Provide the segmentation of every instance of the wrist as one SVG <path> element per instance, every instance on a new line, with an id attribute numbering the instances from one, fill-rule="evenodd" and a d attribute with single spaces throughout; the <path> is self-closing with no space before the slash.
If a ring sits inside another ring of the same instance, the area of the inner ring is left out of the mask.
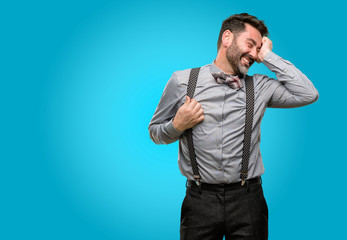
<path id="1" fill-rule="evenodd" d="M 267 50 L 258 54 L 258 58 L 260 61 L 261 63 L 263 61 L 269 52 L 271 52 L 270 48 L 269 50 Z"/>
<path id="2" fill-rule="evenodd" d="M 165 127 L 166 130 L 169 136 L 172 138 L 178 139 L 183 133 L 184 132 L 179 131 L 173 127 L 173 122 L 172 124 L 173 119 L 170 121 L 169 121 Z"/>
<path id="3" fill-rule="evenodd" d="M 177 119 L 175 118 L 173 118 L 172 124 L 175 130 L 180 131 L 178 132 L 183 132 L 186 130 L 184 128 L 177 123 Z"/>

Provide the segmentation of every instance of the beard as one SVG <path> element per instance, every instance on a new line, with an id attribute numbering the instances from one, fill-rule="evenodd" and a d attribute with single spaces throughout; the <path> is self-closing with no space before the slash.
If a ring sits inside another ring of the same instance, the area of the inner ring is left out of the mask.
<path id="1" fill-rule="evenodd" d="M 252 56 L 246 53 L 243 53 L 236 43 L 235 39 L 232 43 L 227 50 L 226 55 L 226 57 L 230 64 L 233 70 L 234 74 L 240 77 L 242 77 L 247 74 L 248 71 L 250 66 L 254 63 L 254 60 Z M 243 57 L 247 57 L 250 60 L 248 66 L 244 66 L 241 62 L 241 58 Z"/>

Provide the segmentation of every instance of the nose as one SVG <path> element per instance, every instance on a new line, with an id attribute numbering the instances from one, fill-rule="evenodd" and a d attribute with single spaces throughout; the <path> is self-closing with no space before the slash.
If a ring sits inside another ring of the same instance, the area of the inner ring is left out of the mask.
<path id="1" fill-rule="evenodd" d="M 256 48 L 254 47 L 253 47 L 250 53 L 250 55 L 251 55 L 253 59 L 257 59 L 257 55 L 258 53 Z"/>

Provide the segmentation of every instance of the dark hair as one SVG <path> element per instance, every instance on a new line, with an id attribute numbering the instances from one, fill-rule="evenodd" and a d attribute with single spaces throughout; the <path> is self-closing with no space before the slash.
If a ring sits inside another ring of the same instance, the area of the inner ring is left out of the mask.
<path id="1" fill-rule="evenodd" d="M 247 13 L 240 13 L 242 14 L 238 14 L 232 15 L 228 18 L 224 20 L 221 28 L 217 44 L 217 49 L 218 51 L 221 45 L 223 33 L 227 30 L 229 30 L 233 33 L 235 37 L 240 33 L 244 31 L 245 27 L 245 23 L 247 23 L 254 27 L 261 33 L 262 37 L 267 36 L 269 35 L 268 30 L 266 26 L 265 25 L 263 20 L 258 20 L 257 17 L 250 15 Z"/>

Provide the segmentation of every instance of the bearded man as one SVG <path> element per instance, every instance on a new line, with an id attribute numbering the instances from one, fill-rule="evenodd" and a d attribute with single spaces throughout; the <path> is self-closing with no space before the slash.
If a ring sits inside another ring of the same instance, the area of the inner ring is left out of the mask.
<path id="1" fill-rule="evenodd" d="M 222 240 L 225 235 L 225 240 L 268 239 L 268 209 L 263 193 L 261 175 L 265 172 L 260 151 L 260 124 L 267 107 L 278 108 L 300 107 L 312 103 L 318 99 L 318 92 L 308 78 L 292 64 L 272 52 L 272 41 L 267 37 L 268 31 L 264 22 L 246 13 L 231 15 L 223 22 L 218 41 L 218 55 L 212 63 L 197 69 L 190 69 L 174 72 L 167 84 L 149 126 L 150 137 L 157 144 L 168 144 L 179 140 L 178 166 L 181 172 L 187 179 L 187 191 L 182 205 L 180 233 L 181 239 L 192 240 Z M 248 69 L 255 61 L 262 63 L 276 74 L 277 80 L 261 74 L 247 75 Z"/>

